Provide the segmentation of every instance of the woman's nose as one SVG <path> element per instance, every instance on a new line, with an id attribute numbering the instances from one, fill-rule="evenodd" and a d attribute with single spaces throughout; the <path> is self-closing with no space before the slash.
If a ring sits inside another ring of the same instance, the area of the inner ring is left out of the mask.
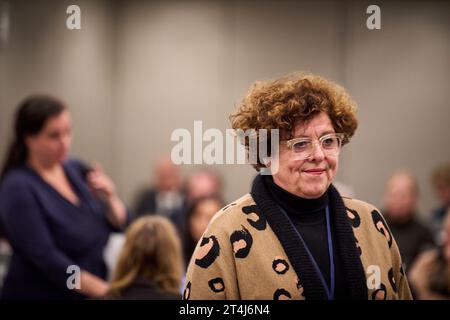
<path id="1" fill-rule="evenodd" d="M 310 157 L 308 159 L 311 161 L 315 160 L 319 160 L 319 161 L 323 160 L 325 156 L 321 146 L 316 140 L 316 142 L 312 144 L 312 148 Z"/>

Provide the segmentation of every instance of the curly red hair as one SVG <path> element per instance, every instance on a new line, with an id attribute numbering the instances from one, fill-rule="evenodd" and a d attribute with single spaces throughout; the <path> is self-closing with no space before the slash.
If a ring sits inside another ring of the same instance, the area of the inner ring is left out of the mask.
<path id="1" fill-rule="evenodd" d="M 357 128 L 356 105 L 343 87 L 322 77 L 306 73 L 295 73 L 273 80 L 256 82 L 238 107 L 238 111 L 229 116 L 234 130 L 240 129 L 244 131 L 254 129 L 257 135 L 258 129 L 279 129 L 282 139 L 291 139 L 295 125 L 299 122 L 307 122 L 321 112 L 326 113 L 330 118 L 335 131 L 344 134 L 344 144 L 348 143 Z M 258 161 L 258 164 L 253 165 L 257 170 L 266 166 Z M 247 138 L 243 143 L 248 151 L 249 143 Z"/>

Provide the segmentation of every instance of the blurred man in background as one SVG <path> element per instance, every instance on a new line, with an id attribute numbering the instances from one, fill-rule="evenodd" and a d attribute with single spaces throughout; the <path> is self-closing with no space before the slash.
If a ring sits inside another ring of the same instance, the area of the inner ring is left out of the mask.
<path id="1" fill-rule="evenodd" d="M 406 271 L 418 254 L 434 245 L 432 235 L 429 229 L 417 219 L 418 214 L 417 211 L 418 187 L 416 180 L 412 174 L 406 171 L 397 171 L 391 176 L 386 185 L 384 200 L 384 213 L 388 224 L 398 244 Z"/>
<path id="2" fill-rule="evenodd" d="M 161 215 L 170 218 L 176 225 L 176 217 L 183 206 L 184 201 L 184 197 L 181 186 L 182 184 L 181 175 L 179 166 L 176 166 L 168 156 L 166 156 L 159 159 L 156 164 L 154 171 L 154 182 L 153 186 L 144 190 L 138 195 L 135 207 L 135 216 L 138 217 L 149 213 Z"/>
<path id="3" fill-rule="evenodd" d="M 214 171 L 206 169 L 200 169 L 190 174 L 187 180 L 186 185 L 186 193 L 187 201 L 189 205 L 201 198 L 213 196 L 222 196 L 222 183 L 219 175 Z"/>

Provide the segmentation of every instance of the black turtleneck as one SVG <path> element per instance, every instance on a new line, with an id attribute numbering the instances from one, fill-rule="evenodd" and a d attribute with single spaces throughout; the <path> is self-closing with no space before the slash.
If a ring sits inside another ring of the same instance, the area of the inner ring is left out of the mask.
<path id="1" fill-rule="evenodd" d="M 295 227 L 301 235 L 319 267 L 328 286 L 330 286 L 330 267 L 326 221 L 326 208 L 329 202 L 327 191 L 320 197 L 316 199 L 308 199 L 300 197 L 290 193 L 279 186 L 274 182 L 272 176 L 264 176 L 264 181 L 274 200 L 285 211 Z M 335 269 L 335 299 L 343 299 L 347 298 L 341 261 L 339 257 L 336 238 L 333 225 L 331 222 L 331 229 L 333 244 L 333 250 Z M 330 210 L 330 220 L 333 221 L 333 214 Z"/>

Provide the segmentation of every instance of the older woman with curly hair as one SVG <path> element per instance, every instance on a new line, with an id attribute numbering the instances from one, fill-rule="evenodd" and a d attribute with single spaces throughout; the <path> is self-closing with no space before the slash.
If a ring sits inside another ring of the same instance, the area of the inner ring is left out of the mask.
<path id="1" fill-rule="evenodd" d="M 183 299 L 308 299 L 312 300 L 367 299 L 410 299 L 411 295 L 397 245 L 382 216 L 374 206 L 359 200 L 342 197 L 331 183 L 337 172 L 341 147 L 349 142 L 357 127 L 356 106 L 342 87 L 318 76 L 298 73 L 274 80 L 256 83 L 231 118 L 232 128 L 246 130 L 279 129 L 279 142 L 277 150 L 270 150 L 270 162 L 259 162 L 253 166 L 259 171 L 263 168 L 270 170 L 272 175 L 258 174 L 255 178 L 250 192 L 224 208 L 215 215 L 194 253 L 188 269 Z M 243 142 L 249 150 L 249 138 Z"/>

